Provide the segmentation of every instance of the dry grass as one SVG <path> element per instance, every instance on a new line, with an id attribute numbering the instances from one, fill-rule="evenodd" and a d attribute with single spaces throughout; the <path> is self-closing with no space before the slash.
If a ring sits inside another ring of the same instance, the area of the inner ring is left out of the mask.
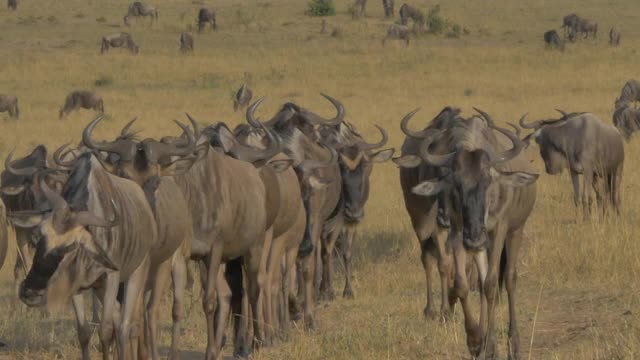
<path id="1" fill-rule="evenodd" d="M 188 111 L 202 122 L 225 120 L 233 124 L 243 120 L 240 114 L 232 112 L 232 93 L 246 79 L 257 95 L 270 97 L 258 113 L 265 119 L 285 101 L 293 101 L 328 115 L 333 109 L 317 93 L 323 91 L 345 101 L 349 118 L 366 135 L 375 135 L 374 122 L 390 130 L 391 143 L 398 148 L 403 138 L 398 126 L 399 119 L 412 108 L 423 107 L 415 122 L 427 123 L 444 105 L 460 106 L 467 115 L 473 105 L 489 112 L 499 121 L 513 121 L 526 111 L 533 118 L 552 116 L 555 106 L 570 111 L 591 111 L 610 123 L 614 100 L 626 79 L 638 76 L 639 17 L 633 0 L 606 3 L 596 0 L 583 0 L 577 10 L 574 1 L 476 1 L 452 0 L 442 3 L 442 15 L 472 31 L 458 39 L 426 36 L 415 39 L 408 48 L 400 41 L 380 45 L 387 27 L 379 2 L 369 2 L 366 18 L 353 22 L 347 13 L 348 1 L 337 1 L 339 15 L 328 22 L 341 30 L 340 38 L 319 33 L 321 20 L 303 17 L 304 2 L 291 0 L 217 1 L 219 31 L 195 36 L 195 55 L 181 56 L 178 51 L 179 32 L 193 28 L 198 5 L 188 1 L 153 0 L 160 10 L 160 23 L 150 28 L 142 22 L 128 30 L 120 25 L 128 1 L 23 1 L 15 14 L 0 8 L 0 92 L 16 94 L 20 99 L 22 118 L 17 123 L 0 114 L 0 158 L 15 146 L 21 154 L 40 142 L 52 147 L 67 142 L 78 142 L 81 129 L 93 115 L 83 110 L 59 121 L 56 114 L 69 90 L 92 87 L 104 97 L 108 118 L 95 135 L 111 138 L 131 117 L 138 116 L 138 126 L 150 137 L 179 131 L 170 121 Z M 568 176 L 540 176 L 537 206 L 527 228 L 528 247 L 521 260 L 519 283 L 519 310 L 522 344 L 528 359 L 634 359 L 640 357 L 640 245 L 637 240 L 640 171 L 634 160 L 640 149 L 637 139 L 628 144 L 621 219 L 576 221 Z M 401 200 L 397 171 L 392 164 L 381 165 L 374 173 L 366 220 L 357 247 L 355 278 L 356 301 L 341 300 L 317 308 L 321 329 L 312 335 L 294 329 L 289 341 L 256 354 L 254 359 L 468 359 L 460 313 L 453 324 L 428 323 L 420 316 L 425 302 L 424 283 L 418 248 Z M 73 359 L 78 356 L 71 311 L 62 320 L 45 318 L 15 302 L 10 258 L 2 272 L 0 338 L 9 344 L 0 359 L 50 359 L 57 353 Z M 542 33 L 560 24 L 562 16 L 573 11 L 600 22 L 600 39 L 569 46 L 564 53 L 544 50 Z M 184 332 L 185 359 L 201 358 L 206 336 L 198 299 L 194 301 Z M 99 37 L 115 31 L 130 31 L 142 50 L 137 57 L 117 50 L 100 57 Z M 609 48 L 604 37 L 614 23 L 623 31 L 621 48 Z M 507 317 L 505 305 L 498 310 L 502 354 Z M 529 149 L 537 169 L 544 171 L 535 149 Z M 109 84 L 95 88 L 97 79 L 111 79 Z M 420 0 L 413 2 L 425 9 L 434 4 Z M 164 318 L 167 326 L 171 312 L 167 306 Z M 163 333 L 162 344 L 169 344 L 168 332 Z"/>

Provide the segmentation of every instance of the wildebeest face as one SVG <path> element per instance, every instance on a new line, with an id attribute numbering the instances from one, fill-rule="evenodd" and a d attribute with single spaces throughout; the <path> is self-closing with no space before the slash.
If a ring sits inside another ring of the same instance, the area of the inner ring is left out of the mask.
<path id="1" fill-rule="evenodd" d="M 536 142 L 539 144 L 540 154 L 545 164 L 545 169 L 548 174 L 553 175 L 561 173 L 566 166 L 566 158 L 564 154 L 560 148 L 543 133 L 536 137 Z"/>
<path id="2" fill-rule="evenodd" d="M 359 222 L 364 216 L 364 207 L 368 199 L 370 186 L 369 181 L 370 175 L 372 171 L 374 163 L 383 162 L 389 160 L 393 153 L 393 149 L 384 150 L 373 153 L 368 153 L 360 149 L 358 145 L 353 145 L 340 150 L 339 162 L 343 188 L 342 190 L 344 199 L 345 213 L 347 220 L 351 222 Z"/>

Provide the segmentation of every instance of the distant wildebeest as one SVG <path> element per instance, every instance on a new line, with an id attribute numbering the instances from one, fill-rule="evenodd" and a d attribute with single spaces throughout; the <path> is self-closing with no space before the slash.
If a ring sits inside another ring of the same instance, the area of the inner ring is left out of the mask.
<path id="1" fill-rule="evenodd" d="M 121 32 L 108 35 L 102 38 L 101 53 L 102 54 L 106 52 L 111 48 L 124 48 L 128 49 L 131 53 L 136 54 L 139 52 L 139 48 L 134 42 L 130 34 L 125 32 Z"/>
<path id="2" fill-rule="evenodd" d="M 216 13 L 214 9 L 201 8 L 198 13 L 197 21 L 198 29 L 199 34 L 203 30 L 207 23 L 211 24 L 211 29 L 215 32 L 217 28 L 216 17 Z"/>
<path id="3" fill-rule="evenodd" d="M 0 112 L 8 112 L 10 117 L 13 118 L 18 119 L 20 114 L 18 104 L 18 98 L 12 95 L 0 94 Z"/>
<path id="4" fill-rule="evenodd" d="M 4 264 L 8 248 L 8 233 L 10 224 L 8 223 L 6 208 L 3 201 L 0 198 L 0 270 Z"/>
<path id="5" fill-rule="evenodd" d="M 539 176 L 532 173 L 533 168 L 522 152 L 525 146 L 514 132 L 495 126 L 489 115 L 479 110 L 482 115 L 460 120 L 448 129 L 427 131 L 419 147 L 419 155 L 424 162 L 443 171 L 442 176 L 421 182 L 410 190 L 417 195 L 424 195 L 429 199 L 444 193 L 451 206 L 451 226 L 448 242 L 452 249 L 455 262 L 455 277 L 454 286 L 450 295 L 453 300 L 460 300 L 464 315 L 468 349 L 473 356 L 491 359 L 497 359 L 495 318 L 499 284 L 505 283 L 508 296 L 509 320 L 507 347 L 509 358 L 519 359 L 521 353 L 517 321 L 516 300 L 516 269 L 518 262 L 518 253 L 524 241 L 523 232 L 536 200 L 536 181 Z M 476 321 L 470 305 L 471 297 L 467 280 L 466 257 L 474 258 L 482 282 L 480 322 Z"/>
<path id="6" fill-rule="evenodd" d="M 628 104 L 624 104 L 616 109 L 613 115 L 613 122 L 615 126 L 620 132 L 626 140 L 629 140 L 632 134 L 640 129 L 640 109 L 632 107 Z"/>
<path id="7" fill-rule="evenodd" d="M 140 1 L 136 1 L 129 5 L 127 14 L 124 16 L 123 20 L 125 25 L 129 26 L 129 18 L 133 17 L 137 19 L 141 17 L 150 17 L 151 21 L 150 25 L 158 21 L 158 11 L 156 7 L 152 5 L 144 3 Z"/>
<path id="8" fill-rule="evenodd" d="M 620 107 L 625 104 L 629 103 L 633 103 L 640 102 L 640 81 L 633 79 L 629 79 L 622 88 L 620 96 L 616 99 L 615 104 L 616 108 Z"/>
<path id="9" fill-rule="evenodd" d="M 563 22 L 562 29 L 563 27 L 565 37 L 569 35 L 572 29 L 573 30 L 577 30 L 580 22 L 580 18 L 577 14 L 573 13 L 568 15 L 563 18 Z"/>
<path id="10" fill-rule="evenodd" d="M 407 25 L 410 18 L 413 22 L 415 27 L 422 28 L 425 23 L 425 17 L 422 11 L 409 5 L 405 3 L 401 7 L 399 11 L 401 23 L 403 25 Z"/>
<path id="11" fill-rule="evenodd" d="M 233 106 L 234 112 L 238 111 L 240 109 L 246 108 L 249 104 L 252 98 L 253 93 L 248 87 L 246 83 L 242 83 L 244 84 L 239 88 L 234 97 L 233 102 L 234 102 Z"/>
<path id="12" fill-rule="evenodd" d="M 561 39 L 557 32 L 554 30 L 550 30 L 544 33 L 544 40 L 546 44 L 547 47 L 558 48 L 556 49 L 564 50 L 564 43 Z"/>
<path id="13" fill-rule="evenodd" d="M 363 17 L 365 14 L 365 9 L 367 0 L 355 0 L 355 1 L 351 7 L 351 11 L 352 17 L 353 19 L 357 19 Z"/>
<path id="14" fill-rule="evenodd" d="M 596 22 L 591 21 L 587 19 L 582 19 L 579 21 L 578 28 L 579 32 L 586 38 L 590 35 L 595 39 L 597 35 L 598 25 Z"/>
<path id="15" fill-rule="evenodd" d="M 8 9 L 12 10 L 16 10 L 17 8 L 17 0 L 8 0 L 7 3 L 7 5 Z"/>
<path id="16" fill-rule="evenodd" d="M 409 27 L 405 25 L 391 24 L 387 31 L 386 35 L 383 39 L 383 46 L 388 39 L 395 39 L 404 40 L 408 47 L 410 40 L 410 33 L 411 31 Z"/>
<path id="17" fill-rule="evenodd" d="M 391 18 L 394 16 L 394 12 L 395 0 L 382 0 L 385 16 L 387 18 Z"/>
<path id="18" fill-rule="evenodd" d="M 77 328 L 83 359 L 90 360 L 89 345 L 91 330 L 85 318 L 82 290 L 92 288 L 102 294 L 103 309 L 99 333 L 104 358 L 108 358 L 115 334 L 117 345 L 117 358 L 124 359 L 129 348 L 128 343 L 135 344 L 140 333 L 132 329 L 142 329 L 137 312 L 143 301 L 142 295 L 149 268 L 149 250 L 157 241 L 156 226 L 151 209 L 141 188 L 132 181 L 116 177 L 107 173 L 98 159 L 89 152 L 78 157 L 60 194 L 53 191 L 44 181 L 40 185 L 50 207 L 41 214 L 27 213 L 10 213 L 11 220 L 16 226 L 37 227 L 42 236 L 37 245 L 32 267 L 20 287 L 20 299 L 30 307 L 46 307 L 50 309 L 63 309 L 72 299 L 77 321 Z M 121 304 L 118 309 L 118 294 L 121 282 L 123 287 Z"/>
<path id="19" fill-rule="evenodd" d="M 619 215 L 621 200 L 621 186 L 624 158 L 623 138 L 618 130 L 613 126 L 603 122 L 591 113 L 575 113 L 567 114 L 561 111 L 562 117 L 558 119 L 539 120 L 528 124 L 524 123 L 524 118 L 519 121 L 522 128 L 535 130 L 523 140 L 528 144 L 532 137 L 539 146 L 540 154 L 545 164 L 546 172 L 551 175 L 560 174 L 564 168 L 569 168 L 574 192 L 574 202 L 576 206 L 582 205 L 585 216 L 589 213 L 590 207 L 592 201 L 591 188 L 595 191 L 598 204 L 604 212 L 610 204 Z M 580 186 L 579 174 L 583 176 L 583 187 Z"/>
<path id="20" fill-rule="evenodd" d="M 62 107 L 59 112 L 59 118 L 61 119 L 72 111 L 83 109 L 93 110 L 100 113 L 104 113 L 104 105 L 102 97 L 93 92 L 84 90 L 76 90 L 68 94 Z"/>
<path id="21" fill-rule="evenodd" d="M 619 46 L 621 37 L 621 33 L 620 32 L 617 28 L 613 27 L 610 29 L 609 36 L 609 44 L 612 46 Z"/>
<path id="22" fill-rule="evenodd" d="M 191 52 L 193 52 L 194 48 L 194 41 L 193 37 L 190 33 L 186 32 L 182 32 L 180 38 L 180 51 L 184 53 Z"/>

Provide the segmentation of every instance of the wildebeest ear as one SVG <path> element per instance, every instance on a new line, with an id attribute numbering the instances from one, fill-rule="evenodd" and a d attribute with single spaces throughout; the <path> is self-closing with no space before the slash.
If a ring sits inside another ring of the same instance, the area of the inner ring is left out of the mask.
<path id="1" fill-rule="evenodd" d="M 375 163 L 379 163 L 384 162 L 389 160 L 393 154 L 395 150 L 396 149 L 390 148 L 392 149 L 387 149 L 376 152 L 370 155 L 370 161 Z"/>
<path id="2" fill-rule="evenodd" d="M 443 181 L 438 180 L 432 181 L 434 180 L 429 180 L 421 183 L 417 185 L 412 188 L 412 193 L 423 196 L 434 196 L 446 189 L 447 183 Z"/>
<path id="3" fill-rule="evenodd" d="M 8 217 L 10 222 L 15 226 L 21 228 L 31 228 L 39 225 L 44 219 L 44 214 L 32 214 L 26 215 L 17 214 L 13 213 L 13 214 L 10 213 Z"/>
<path id="4" fill-rule="evenodd" d="M 308 180 L 309 185 L 314 189 L 321 189 L 332 183 L 332 180 L 325 178 L 320 177 L 314 175 L 310 176 L 309 176 L 307 182 Z"/>
<path id="5" fill-rule="evenodd" d="M 0 191 L 3 194 L 11 196 L 17 195 L 24 191 L 27 187 L 24 185 L 19 185 L 15 186 L 6 186 L 1 188 Z"/>
<path id="6" fill-rule="evenodd" d="M 273 160 L 268 163 L 268 165 L 272 167 L 275 172 L 278 173 L 282 172 L 288 169 L 292 165 L 294 161 L 291 159 L 286 159 L 282 160 Z"/>
<path id="7" fill-rule="evenodd" d="M 502 184 L 507 186 L 518 187 L 529 185 L 533 183 L 538 179 L 539 175 L 525 172 L 502 172 L 495 169 L 491 167 L 491 176 L 496 179 Z"/>
<path id="8" fill-rule="evenodd" d="M 407 168 L 413 168 L 417 167 L 422 163 L 422 159 L 418 156 L 414 155 L 404 155 L 406 156 L 397 157 L 392 159 L 392 161 L 400 167 Z"/>

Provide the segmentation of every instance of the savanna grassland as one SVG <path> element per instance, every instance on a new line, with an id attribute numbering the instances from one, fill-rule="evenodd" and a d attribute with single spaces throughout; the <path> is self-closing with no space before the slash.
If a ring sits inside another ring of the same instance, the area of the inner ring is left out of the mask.
<path id="1" fill-rule="evenodd" d="M 231 97 L 244 80 L 258 96 L 269 97 L 257 113 L 262 120 L 270 117 L 285 101 L 292 101 L 330 117 L 334 108 L 318 95 L 321 91 L 340 99 L 346 105 L 347 117 L 365 136 L 378 137 L 373 124 L 384 126 L 390 133 L 390 145 L 399 149 L 403 139 L 398 123 L 404 114 L 421 106 L 412 126 L 423 126 L 446 105 L 459 106 L 467 116 L 474 105 L 490 113 L 498 122 L 515 121 L 527 111 L 531 120 L 555 116 L 554 108 L 592 112 L 610 124 L 614 101 L 626 79 L 640 76 L 640 9 L 637 1 L 453 0 L 441 2 L 441 15 L 469 30 L 458 38 L 424 35 L 413 39 L 407 48 L 400 40 L 380 43 L 391 21 L 384 20 L 381 1 L 370 0 L 365 19 L 353 21 L 347 11 L 348 1 L 337 0 L 337 16 L 327 18 L 327 33 L 320 34 L 321 19 L 304 16 L 305 0 L 217 1 L 205 4 L 217 9 L 219 31 L 195 35 L 195 54 L 183 56 L 178 51 L 179 32 L 195 28 L 195 16 L 201 4 L 196 1 L 148 0 L 159 7 L 160 22 L 150 28 L 143 20 L 128 30 L 121 24 L 129 0 L 22 0 L 16 13 L 0 8 L 0 93 L 12 93 L 20 98 L 21 118 L 17 122 L 0 113 L 0 158 L 15 148 L 20 156 L 41 142 L 53 149 L 65 142 L 78 143 L 82 129 L 94 115 L 83 109 L 61 121 L 56 117 L 68 91 L 88 88 L 103 96 L 107 118 L 95 132 L 95 137 L 112 139 L 129 119 L 138 116 L 137 129 L 152 137 L 180 132 L 171 119 L 183 119 L 186 110 L 203 124 L 222 120 L 234 125 L 245 120 L 241 113 L 233 113 Z M 621 218 L 582 220 L 574 209 L 568 176 L 547 176 L 535 146 L 527 150 L 540 174 L 537 203 L 526 230 L 527 242 L 519 265 L 518 312 L 524 359 L 635 359 L 640 357 L 640 251 L 637 223 L 640 218 L 640 164 L 640 138 L 626 144 L 626 162 L 623 184 L 623 208 Z M 426 301 L 424 273 L 419 258 L 419 248 L 404 208 L 396 167 L 391 162 L 375 168 L 366 218 L 355 249 L 354 300 L 340 300 L 317 306 L 318 331 L 310 334 L 295 328 L 287 341 L 253 355 L 256 359 L 468 359 L 461 312 L 448 324 L 425 320 L 421 314 Z M 22 305 L 15 296 L 12 267 L 15 260 L 10 256 L 0 275 L 0 339 L 9 345 L 0 351 L 0 359 L 30 359 L 75 358 L 79 356 L 72 311 L 51 319 Z M 544 50 L 543 31 L 559 27 L 563 16 L 574 11 L 599 23 L 599 38 L 568 45 L 565 52 Z M 184 359 L 201 359 L 206 342 L 205 326 L 197 290 L 189 303 L 182 348 Z M 129 31 L 140 48 L 138 56 L 116 49 L 105 55 L 99 54 L 101 36 L 120 31 Z M 500 353 L 504 355 L 507 313 L 504 300 L 498 311 Z M 621 47 L 609 48 L 606 35 L 612 24 L 622 29 Z M 438 2 L 414 0 L 413 4 L 426 11 Z M 168 329 L 172 311 L 166 302 L 163 328 Z M 160 343 L 169 345 L 169 331 L 164 331 Z M 341 294 L 342 279 L 338 273 L 336 293 Z M 93 354 L 98 357 L 96 332 Z"/>

